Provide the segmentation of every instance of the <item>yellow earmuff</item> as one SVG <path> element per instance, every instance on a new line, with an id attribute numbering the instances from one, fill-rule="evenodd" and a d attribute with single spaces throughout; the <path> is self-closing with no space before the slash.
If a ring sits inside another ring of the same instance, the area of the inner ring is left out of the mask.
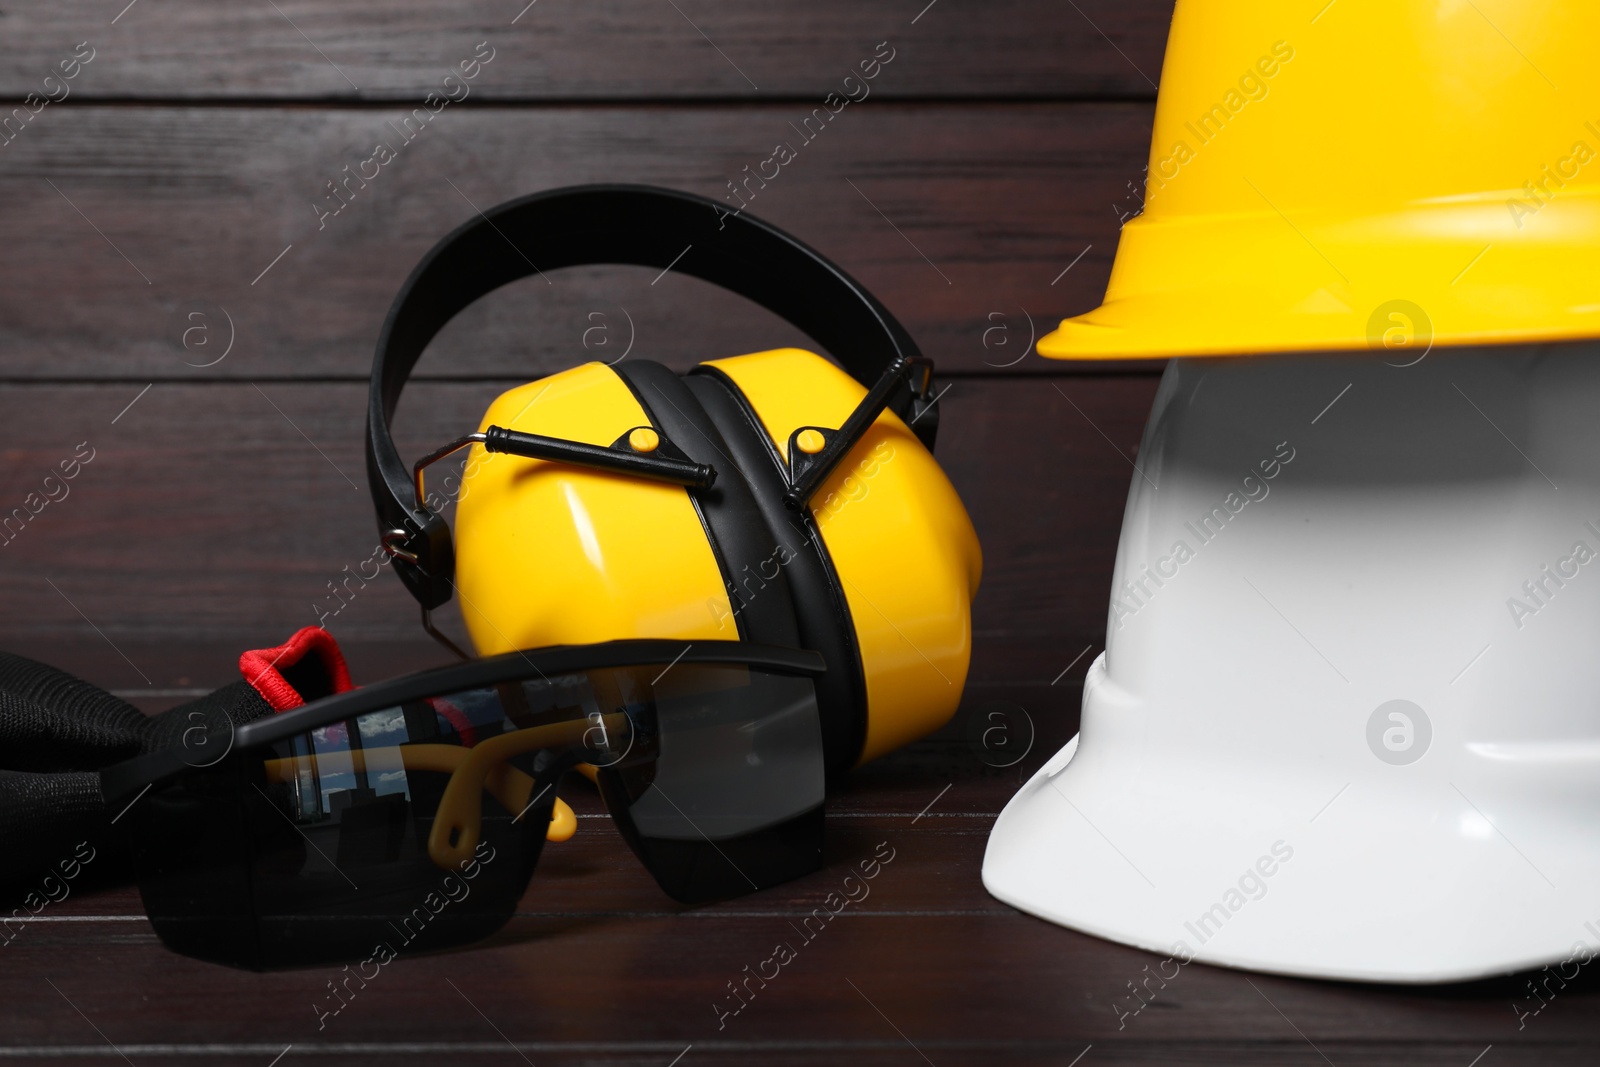
<path id="1" fill-rule="evenodd" d="M 939 415 L 929 363 L 886 309 L 835 265 L 781 231 L 699 197 L 643 187 L 595 186 L 551 191 L 498 206 L 441 241 L 413 272 L 391 310 L 374 359 L 367 454 L 381 536 L 399 575 L 427 614 L 457 594 L 472 644 L 484 656 L 536 647 L 634 638 L 736 640 L 817 651 L 827 666 L 816 685 L 827 765 L 835 771 L 879 756 L 943 726 L 959 705 L 971 653 L 970 607 L 982 573 L 978 539 L 959 497 L 930 452 Z M 646 359 L 583 365 L 510 390 L 492 402 L 478 431 L 406 468 L 388 426 L 407 376 L 431 337 L 476 297 L 533 272 L 591 263 L 633 264 L 694 275 L 753 300 L 807 332 L 841 365 L 793 347 L 704 362 L 682 377 Z M 469 443 L 453 536 L 422 480 L 423 468 Z"/>
<path id="2" fill-rule="evenodd" d="M 755 567 L 729 572 L 688 491 L 680 487 L 472 447 L 462 480 L 456 532 L 456 581 L 467 628 L 478 654 L 491 655 L 528 647 L 630 638 L 735 639 L 748 609 L 788 576 L 794 555 L 809 551 L 824 560 L 835 578 L 842 619 L 857 650 L 866 695 L 865 736 L 854 762 L 869 760 L 937 729 L 950 719 L 959 703 L 971 651 L 970 605 L 981 577 L 981 550 L 964 506 L 932 455 L 897 415 L 885 410 L 815 494 L 810 509 L 816 539 L 793 527 Z M 784 443 L 803 426 L 840 426 L 865 396 L 867 389 L 833 364 L 806 350 L 782 349 L 709 362 L 741 395 L 770 445 L 770 471 L 736 472 L 773 481 L 787 476 Z M 651 421 L 625 379 L 610 366 L 593 362 L 505 392 L 491 404 L 481 424 L 602 446 Z"/>

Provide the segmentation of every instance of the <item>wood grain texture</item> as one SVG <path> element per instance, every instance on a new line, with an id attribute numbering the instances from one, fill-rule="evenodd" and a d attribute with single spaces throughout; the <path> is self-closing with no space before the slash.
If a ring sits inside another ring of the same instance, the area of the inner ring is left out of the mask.
<path id="1" fill-rule="evenodd" d="M 978 876 L 988 828 L 1019 785 L 1077 731 L 1082 677 L 1103 643 L 1110 574 L 1131 470 L 1159 366 L 1072 366 L 1041 361 L 1028 344 L 1058 319 L 1098 304 L 1146 156 L 1171 0 L 866 0 L 738 4 L 708 0 L 467 0 L 449 5 L 368 0 L 61 0 L 0 10 L 0 97 L 17 104 L 84 40 L 96 50 L 61 102 L 47 106 L 0 148 L 0 519 L 85 442 L 95 453 L 59 498 L 0 542 L 0 646 L 65 667 L 155 712 L 234 679 L 238 653 L 325 618 L 362 682 L 444 662 L 396 581 L 382 574 L 342 606 L 328 588 L 372 553 L 375 538 L 360 447 L 366 376 L 382 316 L 418 256 L 477 209 L 548 186 L 595 181 L 652 182 L 719 198 L 885 40 L 895 51 L 863 102 L 849 105 L 749 206 L 822 251 L 878 293 L 948 379 L 938 455 L 968 505 L 986 552 L 963 706 L 945 729 L 833 783 L 825 869 L 788 885 L 712 908 L 683 909 L 661 895 L 582 782 L 563 788 L 582 817 L 576 838 L 548 851 L 516 919 L 483 947 L 394 962 L 321 1030 L 314 1009 L 336 969 L 245 975 L 162 950 L 130 887 L 82 888 L 0 948 L 0 1060 L 7 1063 L 358 1064 L 721 1065 L 1391 1065 L 1591 1064 L 1600 1027 L 1600 980 L 1588 968 L 1519 1028 L 1525 976 L 1442 988 L 1401 989 L 1281 979 L 1190 964 L 1136 1014 L 1129 987 L 1161 958 L 1025 917 L 985 894 Z M 672 366 L 806 340 L 740 300 L 671 273 L 593 268 L 518 283 L 461 314 L 432 346 L 398 416 L 401 452 L 413 457 L 472 426 L 500 390 L 586 359 L 657 358 Z M 866 899 L 834 918 L 748 1006 L 720 1023 L 712 1005 L 795 929 L 881 841 L 896 850 Z M 318 228 L 328 190 L 483 41 L 495 53 L 469 90 Z M 975 740 L 996 709 L 1033 738 L 1025 759 L 1000 769 Z"/>
<path id="2" fill-rule="evenodd" d="M 714 908 L 684 910 L 659 894 L 581 784 L 567 790 L 584 819 L 574 841 L 549 851 L 516 920 L 484 947 L 394 963 L 321 1031 L 313 1008 L 334 970 L 244 975 L 171 956 L 157 944 L 128 889 L 76 895 L 0 952 L 8 1057 L 112 1056 L 86 1018 L 136 1062 L 264 1063 L 286 1047 L 336 1063 L 513 1060 L 518 1052 L 541 1064 L 664 1064 L 691 1046 L 692 1062 L 864 1063 L 1067 1064 L 1090 1044 L 1095 1062 L 1219 1064 L 1466 1064 L 1488 1047 L 1498 1063 L 1586 1063 L 1600 1011 L 1600 984 L 1583 976 L 1519 1032 L 1512 1005 L 1523 993 L 1519 979 L 1410 991 L 1272 978 L 1192 965 L 1134 1015 L 1127 986 L 1160 959 L 1021 916 L 986 895 L 977 876 L 988 826 L 1018 785 L 1074 733 L 1085 657 L 1058 674 L 1085 645 L 1095 651 L 1129 459 L 1155 381 L 1147 377 L 964 379 L 951 390 L 941 452 L 989 548 L 972 685 L 955 720 L 938 734 L 847 776 L 830 797 L 827 868 L 793 884 Z M 312 587 L 368 541 L 366 501 L 338 472 L 358 469 L 359 386 L 345 383 L 159 385 L 110 425 L 136 390 L 124 384 L 10 385 L 0 423 L 29 441 L 6 440 L 12 495 L 32 484 L 22 473 L 89 435 L 98 447 L 67 499 L 51 505 L 9 547 L 2 596 L 23 618 L 5 643 L 48 647 L 87 677 L 132 693 L 143 685 L 107 637 L 164 686 L 207 687 L 227 680 L 238 641 L 273 641 L 295 624 Z M 869 897 L 802 946 L 797 960 L 721 1029 L 713 1006 L 747 967 L 764 960 L 879 841 L 896 850 Z M 374 583 L 331 624 L 372 670 L 401 671 L 438 656 L 412 634 L 409 608 L 392 583 Z M 413 452 L 480 408 L 502 383 L 423 383 L 403 409 L 404 448 Z M 971 731 L 995 700 L 1025 711 L 1037 735 L 1028 757 L 1008 769 L 983 764 Z M 40 580 L 50 576 L 77 608 Z"/>
<path id="3" fill-rule="evenodd" d="M 1120 222 L 1146 157 L 1151 111 L 1147 104 L 897 104 L 870 100 L 845 109 L 808 144 L 793 128 L 810 113 L 800 105 L 664 108 L 445 109 L 409 144 L 394 132 L 403 110 L 48 107 L 0 155 L 1 227 L 11 268 L 0 291 L 0 374 L 9 379 L 254 380 L 314 377 L 366 378 L 383 316 L 412 266 L 439 238 L 487 207 L 532 191 L 585 182 L 647 182 L 723 199 L 729 181 L 771 156 L 776 142 L 797 143 L 799 154 L 763 189 L 751 183 L 749 211 L 802 237 L 875 292 L 946 372 L 1096 373 L 1099 367 L 1042 361 L 1029 345 L 1063 316 L 1093 308 L 1102 297 Z M 630 354 L 676 365 L 806 340 L 777 318 L 697 280 L 640 268 L 592 268 L 524 280 L 466 310 L 435 342 L 418 373 L 446 377 L 536 377 L 586 359 Z M 356 170 L 381 139 L 399 153 L 333 217 L 328 183 Z"/>
<path id="4" fill-rule="evenodd" d="M 366 386 L 352 383 L 215 383 L 142 386 L 115 384 L 14 384 L 0 391 L 0 515 L 23 505 L 51 468 L 85 442 L 95 451 L 59 501 L 50 503 L 0 547 L 0 596 L 14 610 L 0 622 L 0 642 L 26 653 L 40 646 L 113 642 L 134 662 L 100 684 L 132 689 L 174 656 L 145 659 L 154 645 L 194 639 L 234 649 L 274 646 L 295 628 L 323 621 L 342 640 L 371 644 L 421 639 L 413 604 L 393 577 L 385 573 L 341 602 L 328 588 L 371 556 L 377 540 L 362 458 Z M 975 620 L 980 673 L 992 670 L 996 680 L 1051 680 L 1104 626 L 1111 563 L 1135 448 L 1157 379 L 1134 376 L 1069 379 L 959 379 L 947 393 L 938 454 L 973 516 L 987 559 Z M 397 425 L 402 453 L 414 457 L 475 428 L 490 399 L 514 382 L 419 383 L 403 397 Z"/>
<path id="5" fill-rule="evenodd" d="M 510 1059 L 506 1038 L 539 1064 L 666 1063 L 691 1044 L 696 1062 L 918 1062 L 917 1051 L 936 1064 L 1064 1064 L 1092 1043 L 1097 1063 L 1228 1064 L 1465 1064 L 1492 1044 L 1497 1063 L 1584 1063 L 1600 1006 L 1600 984 L 1581 976 L 1520 1032 L 1510 1005 L 1522 992 L 1516 979 L 1401 990 L 1274 978 L 1190 964 L 1142 1010 L 1130 1015 L 1127 986 L 1159 958 L 1046 924 L 1006 909 L 984 893 L 977 877 L 984 840 L 1000 803 L 1075 729 L 1075 715 L 1052 712 L 1048 685 L 1016 694 L 1038 712 L 1039 744 L 1018 767 L 985 767 L 953 728 L 854 773 L 837 786 L 829 805 L 827 867 L 808 878 L 728 904 L 686 910 L 663 897 L 621 842 L 583 782 L 563 788 L 581 815 L 578 836 L 547 853 L 515 920 L 485 946 L 392 964 L 320 1031 L 313 1007 L 336 968 L 247 975 L 171 956 L 158 946 L 128 889 L 71 897 L 4 949 L 0 995 L 14 1013 L 6 1046 L 94 1049 L 96 1038 L 75 1007 L 132 1057 L 235 1064 L 269 1059 L 286 1045 L 339 1062 Z M 794 930 L 880 842 L 895 850 L 865 898 L 806 939 Z M 722 1027 L 712 1005 L 780 940 L 794 943 L 799 957 Z M 1076 708 L 1076 676 L 1055 689 L 1061 708 Z"/>
<path id="6" fill-rule="evenodd" d="M 70 898 L 6 947 L 0 989 L 8 1008 L 7 1047 L 83 1050 L 109 1056 L 86 1019 L 133 1058 L 228 1063 L 264 1062 L 287 1046 L 337 1062 L 513 1059 L 509 1041 L 538 1064 L 664 1064 L 692 1044 L 693 1062 L 836 1062 L 968 1064 L 1065 1064 L 1092 1043 L 1095 1062 L 1198 1064 L 1466 1064 L 1492 1044 L 1495 1063 L 1586 1063 L 1600 1002 L 1600 984 L 1580 977 L 1521 1031 L 1509 1006 L 1521 987 L 1511 979 L 1448 987 L 1392 990 L 1268 977 L 1189 964 L 1137 1014 L 1127 1012 L 1127 985 L 1159 958 L 1020 916 L 985 895 L 976 874 L 995 799 L 1015 785 L 986 786 L 971 754 L 949 751 L 941 759 L 952 788 L 938 795 L 930 777 L 912 805 L 888 790 L 874 767 L 852 776 L 830 806 L 828 867 L 812 876 L 732 904 L 685 910 L 661 896 L 580 785 L 566 790 L 585 817 L 574 840 L 548 850 L 516 920 L 483 947 L 392 963 L 319 1030 L 315 1010 L 337 968 L 248 975 L 173 957 L 160 949 L 127 889 Z M 894 851 L 863 899 L 820 928 L 796 929 L 857 864 L 883 845 Z M 784 941 L 798 956 L 731 1017 L 727 988 Z M 926 743 L 890 757 L 879 766 L 930 758 Z"/>
<path id="7" fill-rule="evenodd" d="M 387 100 L 419 98 L 485 40 L 496 50 L 492 64 L 475 83 L 471 99 L 510 100 L 823 96 L 887 39 L 899 53 L 875 90 L 886 96 L 1154 96 L 1172 3 L 1159 0 L 1052 2 L 1048 0 L 1003 0 L 977 5 L 945 0 L 793 0 L 755 5 L 709 0 L 472 0 L 450 4 L 357 2 L 172 0 L 136 3 L 117 17 L 122 4 L 66 0 L 45 8 L 14 4 L 0 18 L 6 50 L 0 61 L 0 92 L 10 99 L 38 89 L 41 79 L 82 40 L 97 50 L 68 98 L 321 99 Z"/>

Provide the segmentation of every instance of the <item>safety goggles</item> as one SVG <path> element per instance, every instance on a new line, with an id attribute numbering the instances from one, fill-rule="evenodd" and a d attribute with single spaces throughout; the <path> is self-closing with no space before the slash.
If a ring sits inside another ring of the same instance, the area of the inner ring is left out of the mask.
<path id="1" fill-rule="evenodd" d="M 485 937 L 507 923 L 524 893 L 546 839 L 570 836 L 576 820 L 554 792 L 563 773 L 587 764 L 616 827 L 666 893 L 685 904 L 706 903 L 765 888 L 819 868 L 823 833 L 824 760 L 813 678 L 824 670 L 817 653 L 740 642 L 636 640 L 513 653 L 425 672 L 340 694 L 236 727 L 222 713 L 200 714 L 170 745 L 102 772 L 102 791 L 128 831 L 145 909 L 161 941 L 176 952 L 210 961 L 259 969 L 358 960 L 457 946 Z"/>

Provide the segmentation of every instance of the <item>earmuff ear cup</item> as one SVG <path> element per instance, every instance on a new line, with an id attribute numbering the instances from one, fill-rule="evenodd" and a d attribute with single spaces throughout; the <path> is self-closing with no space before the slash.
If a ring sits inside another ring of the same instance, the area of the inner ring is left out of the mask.
<path id="1" fill-rule="evenodd" d="M 847 611 L 816 559 L 817 550 L 781 504 L 784 482 L 767 447 L 721 385 L 689 381 L 650 361 L 629 360 L 615 367 L 592 363 L 507 391 L 491 405 L 483 424 L 607 445 L 637 426 L 648 424 L 689 460 L 714 466 L 719 475 L 710 490 L 695 490 L 473 450 L 460 483 L 456 542 L 462 614 L 479 655 L 521 648 L 633 637 L 734 640 L 817 650 L 829 669 L 815 681 L 829 771 L 846 769 L 858 760 L 865 734 L 865 693 Z M 445 494 L 456 488 L 447 476 L 436 483 Z M 721 404 L 715 414 L 703 407 L 704 398 Z"/>
<path id="2" fill-rule="evenodd" d="M 802 426 L 839 427 L 867 394 L 863 385 L 818 355 L 790 348 L 706 363 L 684 378 L 651 361 L 584 365 L 509 391 L 494 402 L 483 423 L 606 447 L 643 424 L 656 427 L 667 450 L 719 473 L 713 487 L 686 491 L 679 486 L 473 449 L 462 476 L 457 517 L 457 587 L 472 642 L 482 656 L 527 647 L 638 637 L 747 641 L 816 650 L 829 668 L 816 684 L 827 767 L 838 772 L 938 730 L 956 710 L 971 654 L 970 604 L 982 570 L 976 535 L 954 489 L 910 426 L 884 410 L 801 513 L 788 510 L 787 442 Z"/>
<path id="3" fill-rule="evenodd" d="M 784 465 L 736 386 L 724 375 L 702 365 L 681 381 L 720 432 L 729 457 L 742 475 L 772 547 L 760 574 L 786 583 L 798 637 L 798 646 L 819 652 L 827 662 L 828 672 L 814 681 L 822 714 L 826 762 L 830 772 L 842 771 L 858 763 L 867 731 L 868 708 L 865 683 L 852 620 L 826 549 L 809 516 L 790 511 L 783 502 L 788 486 Z"/>
<path id="4" fill-rule="evenodd" d="M 456 482 L 453 472 L 441 472 L 428 481 L 429 498 L 457 499 L 454 584 L 474 650 L 483 657 L 528 648 L 632 638 L 735 639 L 738 635 L 721 568 L 693 497 L 676 485 L 487 451 L 475 444 Z M 491 425 L 605 447 L 652 420 L 628 385 L 606 364 L 591 362 L 506 391 L 490 405 L 479 428 Z"/>

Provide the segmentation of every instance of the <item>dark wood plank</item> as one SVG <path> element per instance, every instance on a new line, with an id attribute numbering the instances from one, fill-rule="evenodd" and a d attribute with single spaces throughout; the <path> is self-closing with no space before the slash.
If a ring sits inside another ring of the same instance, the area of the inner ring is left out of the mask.
<path id="1" fill-rule="evenodd" d="M 409 146 L 394 133 L 386 111 L 88 107 L 48 109 L 0 154 L 0 189 L 9 207 L 0 226 L 13 269 L 0 289 L 0 376 L 11 379 L 260 380 L 310 376 L 365 377 L 384 314 L 407 273 L 430 246 L 481 208 L 542 188 L 594 181 L 648 182 L 722 198 L 729 180 L 799 136 L 791 126 L 808 112 L 788 104 L 749 107 L 446 109 Z M 1121 219 L 1146 157 L 1151 110 L 1148 104 L 910 105 L 873 101 L 845 111 L 750 202 L 750 209 L 825 252 L 873 290 L 947 372 L 1025 374 L 1098 369 L 1041 360 L 1028 346 L 1062 316 L 1093 308 L 1102 297 Z M 699 281 L 639 268 L 596 268 L 523 281 L 469 309 L 447 328 L 418 369 L 427 376 L 530 377 L 588 358 L 646 357 L 684 366 L 703 359 L 805 340 L 785 323 Z M 316 210 L 332 180 L 370 155 L 379 138 L 401 145 L 400 154 L 320 230 Z M 207 301 L 209 320 L 186 317 Z"/>
<path id="2" fill-rule="evenodd" d="M 1137 1015 L 1117 1001 L 1157 958 L 1017 915 L 984 895 L 975 875 L 986 823 L 952 834 L 937 820 L 899 816 L 830 824 L 838 855 L 826 871 L 735 904 L 686 911 L 662 902 L 619 840 L 603 826 L 587 825 L 566 851 L 552 848 L 516 920 L 484 947 L 392 963 L 319 1031 L 315 1009 L 337 968 L 247 975 L 170 956 L 141 922 L 89 919 L 137 913 L 127 890 L 65 903 L 58 922 L 40 923 L 7 947 L 0 992 L 16 1014 L 4 1041 L 9 1046 L 92 1045 L 95 1039 L 75 1007 L 111 1039 L 136 1051 L 214 1044 L 243 1050 L 217 1060 L 230 1063 L 295 1042 L 298 1052 L 494 1056 L 495 1028 L 542 1062 L 665 1062 L 692 1043 L 695 1056 L 809 1062 L 848 1055 L 876 1062 L 915 1062 L 916 1049 L 936 1063 L 1064 1063 L 1093 1043 L 1097 1063 L 1465 1063 L 1493 1044 L 1496 1063 L 1579 1063 L 1600 1011 L 1600 982 L 1579 980 L 1520 1032 L 1510 1006 L 1521 985 L 1512 979 L 1452 987 L 1399 990 L 1273 978 L 1190 964 Z M 882 841 L 895 851 L 864 899 L 818 929 L 795 930 L 857 860 L 873 853 Z M 770 956 L 777 943 L 790 943 L 797 957 L 736 1015 L 722 1017 L 712 1005 L 731 1006 L 727 985 Z M 168 1012 L 182 1004 L 184 1025 L 175 1032 Z"/>
<path id="3" fill-rule="evenodd" d="M 124 384 L 11 385 L 0 391 L 0 515 L 24 505 L 49 471 L 86 441 L 95 452 L 67 489 L 0 548 L 0 595 L 11 610 L 0 622 L 0 643 L 28 654 L 45 643 L 103 651 L 111 641 L 132 661 L 102 660 L 97 683 L 120 689 L 218 682 L 245 647 L 267 647 L 338 606 L 327 585 L 372 555 L 375 535 L 363 464 L 365 385 L 270 383 L 128 385 Z M 1157 380 L 1148 376 L 1069 379 L 1010 378 L 957 380 L 947 395 L 939 454 L 969 508 L 985 548 L 985 572 L 975 612 L 978 677 L 1009 684 L 1048 684 L 1103 631 L 1109 581 L 1131 460 Z M 420 383 L 402 402 L 398 425 L 403 453 L 416 456 L 476 426 L 484 407 L 510 382 Z M 424 644 L 412 604 L 397 581 L 385 573 L 326 620 L 332 633 L 357 645 Z M 172 650 L 198 641 L 192 667 Z"/>
<path id="4" fill-rule="evenodd" d="M 1271 978 L 1191 964 L 1136 1015 L 1128 986 L 1160 959 L 1019 915 L 985 894 L 978 874 L 989 826 L 1018 785 L 1076 732 L 1082 676 L 1104 638 L 1106 596 L 1130 469 L 1159 368 L 1062 366 L 1026 353 L 1031 337 L 1098 302 L 1144 160 L 1170 2 L 735 3 L 503 0 L 431 5 L 60 1 L 0 12 L 0 95 L 17 102 L 84 39 L 96 52 L 70 89 L 1 149 L 0 516 L 10 512 L 83 440 L 96 457 L 0 554 L 0 645 L 71 669 L 155 711 L 235 678 L 237 654 L 316 621 L 326 585 L 373 550 L 360 440 L 370 350 L 393 293 L 422 252 L 479 207 L 540 188 L 585 181 L 647 181 L 718 196 L 884 40 L 896 50 L 862 103 L 850 105 L 750 206 L 828 254 L 881 295 L 951 378 L 939 451 L 985 542 L 972 674 L 961 709 L 946 728 L 832 784 L 825 869 L 789 885 L 714 907 L 685 910 L 659 893 L 583 782 L 563 787 L 582 817 L 576 838 L 549 850 L 515 920 L 483 947 L 393 963 L 320 1031 L 314 1009 L 336 968 L 249 975 L 177 958 L 160 947 L 131 887 L 81 888 L 0 949 L 0 1060 L 264 1065 L 289 1050 L 325 1063 L 759 1064 L 1228 1064 L 1590 1064 L 1600 1023 L 1600 979 L 1586 971 L 1519 1029 L 1527 976 L 1440 988 L 1400 989 Z M 681 276 L 595 268 L 522 283 L 466 312 L 437 342 L 401 412 L 402 449 L 412 456 L 461 431 L 503 387 L 591 358 L 658 358 L 672 365 L 805 340 L 769 316 Z M 443 661 L 397 583 L 383 575 L 328 621 L 364 681 Z M 319 231 L 313 203 L 482 40 L 495 58 L 427 131 Z M 870 893 L 807 942 L 796 928 L 881 841 L 896 849 Z M 783 940 L 799 942 L 798 958 L 734 1017 L 711 1007 Z M 973 739 L 995 708 L 1033 737 L 1024 758 L 1004 768 Z M 179 343 L 205 301 L 208 349 Z"/>
<path id="5" fill-rule="evenodd" d="M 36 8 L 20 5 L 4 13 L 5 56 L 0 61 L 0 93 L 11 99 L 39 89 L 42 78 L 81 41 L 91 41 L 96 56 L 75 82 L 73 97 L 108 97 L 411 100 L 438 88 L 442 77 L 486 40 L 495 51 L 493 61 L 473 83 L 470 100 L 817 96 L 832 90 L 886 39 L 897 54 L 873 87 L 884 96 L 1153 96 L 1172 6 L 1170 0 L 1083 0 L 1075 6 L 1036 0 L 1007 0 L 979 5 L 921 0 L 863 3 L 823 0 L 759 4 L 682 0 L 678 3 L 560 0 L 476 0 L 447 6 L 362 1 L 330 5 L 288 0 L 275 5 L 172 0 L 129 7 L 77 1 Z"/>
<path id="6" fill-rule="evenodd" d="M 1490 1045 L 1497 1063 L 1586 1063 L 1600 1010 L 1600 982 L 1583 975 L 1520 1031 L 1511 1003 L 1524 998 L 1523 977 L 1442 988 L 1398 989 L 1271 978 L 1191 964 L 1134 1015 L 1127 987 L 1159 958 L 1020 916 L 986 896 L 976 875 L 994 810 L 1016 786 L 948 737 L 914 745 L 838 782 L 830 802 L 828 867 L 794 883 L 724 905 L 684 910 L 659 894 L 580 784 L 564 790 L 584 816 L 574 840 L 549 850 L 515 921 L 485 946 L 392 964 L 321 1030 L 313 1007 L 339 972 L 331 967 L 251 976 L 171 956 L 159 947 L 129 889 L 72 896 L 4 949 L 0 994 L 12 1017 L 3 1046 L 94 1054 L 97 1038 L 77 1009 L 133 1058 L 233 1064 L 269 1060 L 287 1045 L 334 1062 L 511 1059 L 495 1027 L 537 1063 L 665 1064 L 691 1044 L 695 1062 L 918 1062 L 917 1050 L 937 1064 L 1066 1064 L 1092 1043 L 1095 1062 L 1202 1064 L 1466 1064 Z M 865 898 L 797 946 L 797 959 L 722 1027 L 712 1005 L 781 941 L 802 942 L 793 931 L 881 841 L 895 850 Z M 1040 718 L 1063 728 L 1015 771 L 1032 771 L 1072 725 Z"/>

